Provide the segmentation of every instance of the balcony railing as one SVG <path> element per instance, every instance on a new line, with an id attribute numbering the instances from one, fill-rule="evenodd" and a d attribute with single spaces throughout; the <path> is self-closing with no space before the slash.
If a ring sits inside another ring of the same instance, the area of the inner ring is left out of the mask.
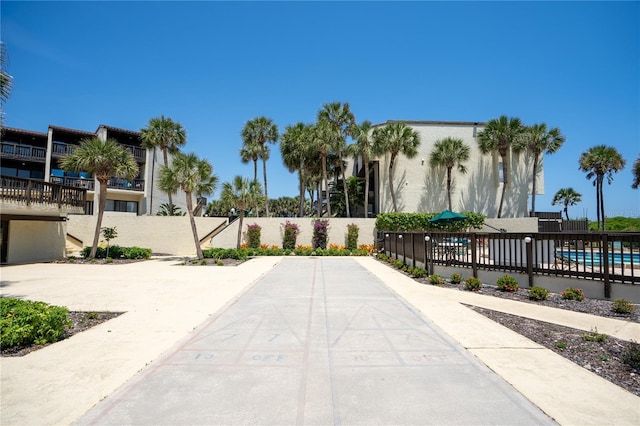
<path id="1" fill-rule="evenodd" d="M 84 178 L 64 176 L 64 177 L 51 175 L 49 182 L 68 186 L 85 189 L 92 191 L 95 191 L 95 182 L 93 178 L 88 179 Z M 145 181 L 142 179 L 127 180 L 123 179 L 111 178 L 107 184 L 107 188 L 137 191 L 144 191 L 144 187 Z"/>
<path id="2" fill-rule="evenodd" d="M 130 152 L 138 162 L 145 162 L 146 158 L 146 149 L 131 145 L 121 145 Z"/>
<path id="3" fill-rule="evenodd" d="M 112 178 L 108 181 L 107 188 L 120 189 L 130 190 L 137 191 L 144 191 L 144 185 L 145 181 L 142 179 L 135 179 L 131 181 L 123 179 Z"/>
<path id="4" fill-rule="evenodd" d="M 56 205 L 60 208 L 63 207 L 72 207 L 84 209 L 86 198 L 86 190 L 53 183 L 49 183 L 37 180 L 20 178 L 15 177 L 1 176 L 0 195 L 0 199 L 10 201 L 26 204 L 28 206 L 33 204 L 48 205 Z"/>
<path id="5" fill-rule="evenodd" d="M 12 159 L 45 163 L 46 158 L 46 149 L 44 148 L 36 147 L 28 145 L 18 144 L 6 142 L 2 142 L 1 147 L 1 157 L 4 159 Z"/>
<path id="6" fill-rule="evenodd" d="M 60 142 L 55 142 L 54 140 L 52 150 L 52 157 L 61 157 L 72 152 L 78 145 L 71 144 Z M 141 162 L 145 162 L 146 158 L 146 150 L 138 146 L 121 144 L 121 146 L 131 153 L 136 161 Z"/>

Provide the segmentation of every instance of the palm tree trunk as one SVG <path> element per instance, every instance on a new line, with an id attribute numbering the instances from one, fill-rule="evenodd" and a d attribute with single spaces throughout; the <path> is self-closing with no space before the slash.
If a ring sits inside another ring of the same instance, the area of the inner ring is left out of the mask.
<path id="1" fill-rule="evenodd" d="M 257 179 L 257 158 L 253 160 L 254 166 L 254 181 L 258 180 Z"/>
<path id="2" fill-rule="evenodd" d="M 395 194 L 393 184 L 393 173 L 394 169 L 393 169 L 395 158 L 395 156 L 396 155 L 392 154 L 390 159 L 389 168 L 389 179 L 388 179 L 390 194 L 392 198 L 393 208 L 394 208 L 394 212 L 398 212 Z"/>
<path id="3" fill-rule="evenodd" d="M 497 218 L 501 218 L 503 205 L 506 192 L 506 189 L 508 185 L 508 172 L 509 168 L 507 162 L 506 155 L 501 155 L 503 172 L 503 185 Z"/>
<path id="4" fill-rule="evenodd" d="M 155 169 L 156 153 L 156 149 L 155 147 L 153 148 L 152 163 L 151 184 L 149 192 L 150 196 L 149 206 L 149 210 L 148 215 L 153 215 L 153 196 L 155 187 L 154 186 L 154 175 Z"/>
<path id="5" fill-rule="evenodd" d="M 567 220 L 569 220 L 568 211 L 568 206 L 569 205 L 565 204 L 565 208 L 564 208 L 566 219 Z"/>
<path id="6" fill-rule="evenodd" d="M 317 216 L 319 219 L 322 215 L 322 197 L 321 192 L 322 184 L 322 180 L 317 181 L 317 190 L 316 188 L 317 193 L 317 197 L 316 210 Z"/>
<path id="7" fill-rule="evenodd" d="M 365 211 L 364 212 L 364 217 L 368 219 L 368 206 L 369 184 L 369 162 L 367 156 L 363 156 L 363 160 L 365 163 L 365 186 L 364 207 Z"/>
<path id="8" fill-rule="evenodd" d="M 94 233 L 94 237 L 89 257 L 91 258 L 95 258 L 99 241 L 100 234 L 104 211 L 106 206 L 107 189 L 107 185 L 108 179 L 98 179 L 99 185 L 100 185 L 98 205 L 98 216 L 96 221 L 96 225 Z"/>
<path id="9" fill-rule="evenodd" d="M 601 228 L 600 204 L 600 185 L 599 180 L 600 182 L 600 176 L 598 175 L 597 174 L 595 183 L 596 193 L 596 199 L 597 221 L 597 229 L 600 230 Z"/>
<path id="10" fill-rule="evenodd" d="M 241 247 L 242 230 L 244 217 L 244 209 L 240 209 L 239 225 L 238 229 L 237 238 L 237 249 L 240 249 Z"/>
<path id="11" fill-rule="evenodd" d="M 266 217 L 270 217 L 269 210 L 269 202 L 267 186 L 267 180 L 266 163 L 266 159 L 265 161 L 263 157 L 263 175 L 264 181 L 265 201 L 265 205 Z"/>
<path id="12" fill-rule="evenodd" d="M 192 233 L 196 249 L 197 258 L 201 261 L 204 257 L 203 254 L 198 237 L 196 225 L 195 220 L 193 215 L 192 200 L 192 196 L 191 192 L 185 192 L 186 196 L 186 201 L 187 209 L 189 216 Z"/>
<path id="13" fill-rule="evenodd" d="M 537 153 L 534 155 L 533 174 L 532 193 L 532 197 L 531 212 L 530 216 L 535 217 L 535 213 L 536 211 L 535 207 L 536 191 L 537 181 L 536 177 L 537 173 L 537 167 L 539 156 Z"/>
<path id="14" fill-rule="evenodd" d="M 345 174 L 344 165 L 342 159 L 342 153 L 340 153 L 340 166 L 342 177 L 344 194 L 345 194 L 346 216 L 347 217 L 351 217 L 350 213 L 349 198 L 348 191 Z"/>
<path id="15" fill-rule="evenodd" d="M 169 206 L 168 212 L 169 216 L 173 216 L 174 211 L 172 199 L 172 195 L 171 193 L 167 193 L 168 197 Z M 168 167 L 168 158 L 167 149 L 163 147 L 163 158 L 165 167 Z"/>
<path id="16" fill-rule="evenodd" d="M 605 231 L 606 229 L 606 222 L 604 204 L 603 187 L 603 183 L 604 179 L 602 178 L 599 183 L 600 203 L 601 214 L 602 222 L 602 230 Z"/>
<path id="17" fill-rule="evenodd" d="M 299 175 L 299 217 L 303 217 L 304 215 L 304 200 L 306 183 L 305 182 L 302 166 L 302 164 L 298 173 Z"/>
<path id="18" fill-rule="evenodd" d="M 326 153 L 322 158 L 322 170 L 324 185 L 325 185 L 324 190 L 322 193 L 323 194 L 320 198 L 321 205 L 324 198 L 324 191 L 326 191 L 327 197 L 326 202 L 327 200 L 327 214 L 329 218 L 331 218 L 331 214 L 330 197 L 328 189 L 328 180 L 326 166 L 327 168 L 326 159 Z"/>
<path id="19" fill-rule="evenodd" d="M 450 211 L 452 210 L 451 195 L 451 167 L 447 167 L 447 191 L 448 203 L 448 207 Z"/>

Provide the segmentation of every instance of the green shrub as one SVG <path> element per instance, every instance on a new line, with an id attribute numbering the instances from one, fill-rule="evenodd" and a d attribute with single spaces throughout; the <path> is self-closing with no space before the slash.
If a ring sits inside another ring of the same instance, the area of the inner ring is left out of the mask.
<path id="1" fill-rule="evenodd" d="M 623 352 L 621 358 L 622 362 L 637 370 L 640 370 L 640 345 L 635 341 L 631 341 L 627 347 Z"/>
<path id="2" fill-rule="evenodd" d="M 519 285 L 516 279 L 507 274 L 497 279 L 496 284 L 499 290 L 504 291 L 511 292 L 515 292 L 519 289 Z"/>
<path id="3" fill-rule="evenodd" d="M 109 264 L 112 263 L 113 263 L 113 259 L 110 257 L 106 257 L 105 259 L 105 263 Z"/>
<path id="4" fill-rule="evenodd" d="M 378 259 L 382 261 L 386 261 L 387 260 L 387 256 L 383 253 L 378 253 L 377 255 Z"/>
<path id="5" fill-rule="evenodd" d="M 129 247 L 123 248 L 123 257 L 127 259 L 150 259 L 152 254 L 152 250 L 148 248 L 142 248 L 133 246 Z"/>
<path id="6" fill-rule="evenodd" d="M 582 301 L 584 300 L 584 293 L 582 289 L 578 288 L 569 287 L 563 292 L 561 292 L 562 297 L 567 300 L 571 300 Z"/>
<path id="7" fill-rule="evenodd" d="M 434 274 L 430 276 L 429 279 L 430 284 L 435 285 L 443 285 L 444 283 L 444 278 L 437 274 Z"/>
<path id="8" fill-rule="evenodd" d="M 107 257 L 107 249 L 102 247 L 97 247 L 95 259 L 105 259 L 108 257 L 112 259 L 119 259 L 123 258 L 128 259 L 150 259 L 152 254 L 152 249 L 136 247 L 121 247 L 117 245 L 113 245 L 109 247 L 109 252 Z M 81 254 L 85 259 L 89 257 L 91 251 L 91 247 L 84 247 Z"/>
<path id="9" fill-rule="evenodd" d="M 457 284 L 461 283 L 462 279 L 462 278 L 461 274 L 457 273 L 453 273 L 450 278 L 450 282 L 453 284 Z"/>
<path id="10" fill-rule="evenodd" d="M 414 267 L 411 272 L 412 275 L 416 278 L 424 278 L 428 275 L 426 270 L 422 268 L 416 267 Z"/>
<path id="11" fill-rule="evenodd" d="M 66 329 L 72 325 L 68 317 L 69 310 L 65 307 L 53 306 L 46 303 L 12 298 L 0 298 L 0 346 L 4 349 L 19 346 L 26 346 L 34 343 L 38 345 L 55 342 L 64 338 Z"/>
<path id="12" fill-rule="evenodd" d="M 397 268 L 400 269 L 404 266 L 404 264 L 401 260 L 397 259 L 396 259 L 392 261 L 392 265 Z"/>
<path id="13" fill-rule="evenodd" d="M 594 329 L 593 329 L 589 332 L 584 333 L 583 336 L 584 340 L 602 343 L 606 340 L 608 336 L 607 335 L 602 333 L 598 333 L 597 328 L 596 328 Z"/>
<path id="14" fill-rule="evenodd" d="M 261 240 L 261 228 L 258 224 L 254 223 L 247 226 L 247 235 L 248 247 L 256 249 L 260 248 Z"/>
<path id="15" fill-rule="evenodd" d="M 465 288 L 470 291 L 477 291 L 481 289 L 482 288 L 482 284 L 480 280 L 478 278 L 474 277 L 470 277 L 465 280 Z"/>
<path id="16" fill-rule="evenodd" d="M 529 289 L 528 290 L 529 299 L 539 301 L 543 301 L 547 299 L 549 295 L 549 291 L 545 288 L 537 286 L 534 286 Z"/>
<path id="17" fill-rule="evenodd" d="M 297 237 L 299 233 L 299 227 L 297 224 L 286 221 L 283 225 L 283 244 L 282 242 L 283 249 L 294 250 L 296 245 Z"/>
<path id="18" fill-rule="evenodd" d="M 623 299 L 615 299 L 612 304 L 612 308 L 613 312 L 620 314 L 628 315 L 634 313 L 637 308 L 633 303 L 627 300 Z"/>
<path id="19" fill-rule="evenodd" d="M 555 347 L 562 350 L 565 349 L 566 349 L 567 346 L 566 343 L 562 342 L 557 342 L 556 344 L 555 342 Z"/>
<path id="20" fill-rule="evenodd" d="M 346 249 L 351 250 L 356 250 L 358 246 L 359 228 L 356 224 L 347 225 L 347 227 Z"/>

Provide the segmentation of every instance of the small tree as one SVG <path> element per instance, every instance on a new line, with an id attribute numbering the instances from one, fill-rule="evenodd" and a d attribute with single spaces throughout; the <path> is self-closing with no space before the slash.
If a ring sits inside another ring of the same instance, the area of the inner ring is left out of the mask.
<path id="1" fill-rule="evenodd" d="M 254 223 L 247 226 L 247 238 L 249 247 L 255 249 L 260 248 L 261 240 L 261 228 L 258 224 Z"/>
<path id="2" fill-rule="evenodd" d="M 117 231 L 115 225 L 114 227 L 105 227 L 101 229 L 101 230 L 103 237 L 107 243 L 106 253 L 106 257 L 109 257 L 109 244 L 110 240 L 114 239 L 118 236 Z"/>
<path id="3" fill-rule="evenodd" d="M 346 249 L 351 250 L 356 250 L 357 248 L 358 239 L 359 235 L 359 227 L 355 224 L 349 224 L 351 225 L 347 225 L 347 234 Z"/>
<path id="4" fill-rule="evenodd" d="M 295 248 L 298 234 L 299 232 L 299 228 L 297 224 L 287 221 L 283 225 L 284 229 L 283 238 L 283 249 L 287 249 L 292 250 Z"/>
<path id="5" fill-rule="evenodd" d="M 314 221 L 313 232 L 312 246 L 315 250 L 317 248 L 326 249 L 328 241 L 328 236 L 329 220 L 321 220 L 319 219 Z"/>

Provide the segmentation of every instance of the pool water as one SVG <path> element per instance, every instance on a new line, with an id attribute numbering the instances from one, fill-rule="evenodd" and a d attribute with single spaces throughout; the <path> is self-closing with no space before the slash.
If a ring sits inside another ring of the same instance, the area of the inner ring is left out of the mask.
<path id="1" fill-rule="evenodd" d="M 558 251 L 558 255 L 566 259 L 580 263 L 595 265 L 601 265 L 602 257 L 600 252 L 578 251 L 580 252 L 565 250 Z M 614 253 L 609 253 L 608 257 L 609 263 L 631 265 L 640 265 L 640 253 L 621 253 L 618 252 Z"/>

